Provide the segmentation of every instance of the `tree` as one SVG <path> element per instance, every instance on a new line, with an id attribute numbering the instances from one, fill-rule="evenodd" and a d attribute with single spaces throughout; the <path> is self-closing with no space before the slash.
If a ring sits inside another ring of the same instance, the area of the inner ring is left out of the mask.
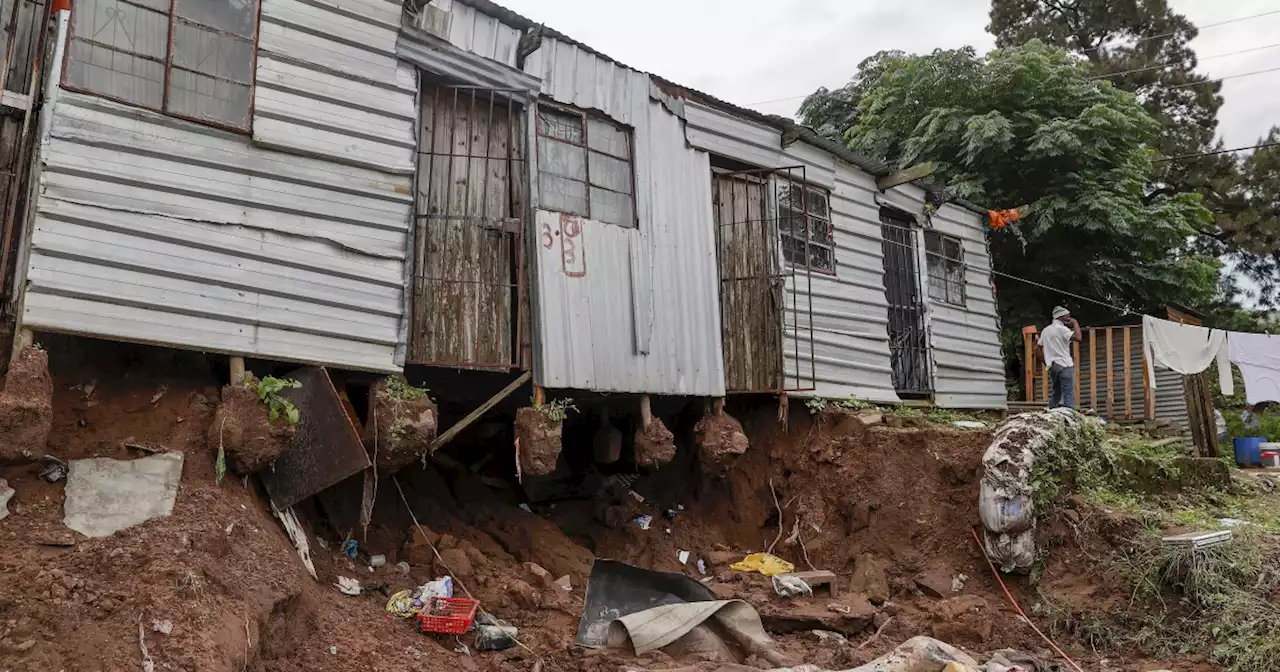
<path id="1" fill-rule="evenodd" d="M 970 48 L 918 56 L 891 55 L 876 61 L 875 72 L 860 72 L 855 80 L 861 88 L 855 123 L 846 136 L 851 148 L 901 168 L 928 160 L 935 163 L 934 177 L 955 194 L 996 209 L 1029 205 L 1027 216 L 1016 225 L 991 234 L 995 270 L 1141 312 L 1169 304 L 1206 305 L 1217 292 L 1218 259 L 1194 253 L 1185 242 L 1211 219 L 1198 194 L 1179 193 L 1152 200 L 1144 198 L 1160 128 L 1135 97 L 1104 80 L 1090 79 L 1092 67 L 1067 53 L 1034 40 L 1022 47 L 998 49 L 981 58 Z M 997 277 L 1001 313 L 1006 329 L 1043 321 L 1054 303 L 1067 303 L 1085 323 L 1118 317 L 1114 309 L 1084 302 L 1038 286 Z"/>
<path id="2" fill-rule="evenodd" d="M 905 52 L 894 50 L 880 52 L 862 61 L 854 78 L 844 86 L 833 90 L 821 87 L 803 101 L 798 111 L 798 115 L 803 123 L 823 135 L 839 143 L 856 121 L 858 104 L 869 85 L 877 79 L 886 65 L 906 56 Z"/>

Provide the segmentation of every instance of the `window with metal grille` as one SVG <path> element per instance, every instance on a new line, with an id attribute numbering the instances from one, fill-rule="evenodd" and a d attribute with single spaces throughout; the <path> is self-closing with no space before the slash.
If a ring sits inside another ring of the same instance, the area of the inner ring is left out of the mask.
<path id="1" fill-rule="evenodd" d="M 246 131 L 250 129 L 250 109 L 258 20 L 258 0 L 78 0 L 73 5 L 68 59 L 63 85 L 70 89 L 95 94 L 191 120 Z"/>
<path id="2" fill-rule="evenodd" d="M 633 170 L 632 131 L 627 127 L 572 109 L 542 104 L 538 106 L 538 195 L 540 207 L 626 227 L 636 227 Z"/>
<path id="3" fill-rule="evenodd" d="M 813 270 L 835 275 L 836 267 L 828 190 L 787 180 L 779 180 L 777 201 L 779 228 L 784 259 L 793 266 L 805 266 Z"/>
<path id="4" fill-rule="evenodd" d="M 930 298 L 958 306 L 965 306 L 965 272 L 963 256 L 963 244 L 959 238 L 945 235 L 932 231 L 927 231 L 925 235 L 928 279 Z"/>

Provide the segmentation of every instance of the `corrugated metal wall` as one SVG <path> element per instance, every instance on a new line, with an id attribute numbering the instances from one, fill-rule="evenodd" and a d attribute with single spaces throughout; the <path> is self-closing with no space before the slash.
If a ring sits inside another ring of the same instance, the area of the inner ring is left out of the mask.
<path id="1" fill-rule="evenodd" d="M 929 308 L 930 337 L 934 360 L 935 404 L 945 408 L 1006 408 L 1007 400 L 997 307 L 990 276 L 991 260 L 981 216 L 958 206 L 947 204 L 940 207 L 931 217 L 932 228 L 939 233 L 960 238 L 963 248 L 963 260 L 968 265 L 965 270 L 964 307 L 956 306 L 928 297 L 927 266 L 921 270 L 926 274 L 925 295 Z"/>
<path id="2" fill-rule="evenodd" d="M 253 138 L 282 152 L 254 145 L 248 138 L 93 97 L 62 91 L 44 114 L 52 116 L 52 133 L 42 152 L 43 169 L 31 248 L 23 322 L 26 327 L 197 349 L 384 371 L 394 371 L 403 331 L 406 238 L 412 203 L 414 72 L 394 59 L 399 6 L 385 0 L 344 0 L 326 7 L 292 0 L 263 0 Z"/>
<path id="3" fill-rule="evenodd" d="M 399 3 L 382 0 L 341 0 L 331 5 L 292 0 L 261 0 L 260 36 L 254 95 L 253 139 L 262 145 L 372 168 L 389 173 L 411 175 L 414 171 L 416 78 L 414 68 L 397 60 L 395 50 L 401 15 Z"/>
<path id="4" fill-rule="evenodd" d="M 460 49 L 514 68 L 516 64 L 517 52 L 521 31 L 464 3 L 451 0 L 435 0 L 430 6 L 442 13 L 448 13 L 442 19 L 447 25 L 443 27 L 441 36 Z M 431 32 L 433 16 L 420 14 L 417 26 Z"/>
<path id="5" fill-rule="evenodd" d="M 542 78 L 542 94 L 558 102 L 600 112 L 634 129 L 637 228 L 627 228 L 541 211 L 536 215 L 534 268 L 538 333 L 535 342 L 535 379 L 545 387 L 707 396 L 723 396 L 724 388 L 709 156 L 687 145 L 681 120 L 651 98 L 649 77 L 570 45 L 549 38 L 525 61 L 525 71 Z M 581 231 L 577 245 L 583 265 L 567 267 L 560 241 L 565 230 Z M 544 230 L 560 234 L 549 247 L 542 244 Z"/>

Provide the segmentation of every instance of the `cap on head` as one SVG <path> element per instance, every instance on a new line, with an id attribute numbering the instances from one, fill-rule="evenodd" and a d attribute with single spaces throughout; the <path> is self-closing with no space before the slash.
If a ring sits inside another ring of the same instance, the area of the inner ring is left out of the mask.
<path id="1" fill-rule="evenodd" d="M 1070 311 L 1060 305 L 1052 309 L 1052 315 L 1053 319 L 1059 319 L 1070 315 Z"/>

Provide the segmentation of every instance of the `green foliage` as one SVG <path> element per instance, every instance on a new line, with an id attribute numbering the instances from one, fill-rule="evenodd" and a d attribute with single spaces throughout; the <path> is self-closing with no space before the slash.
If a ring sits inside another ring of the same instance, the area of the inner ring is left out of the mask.
<path id="1" fill-rule="evenodd" d="M 562 422 L 567 418 L 569 410 L 575 411 L 579 410 L 572 404 L 572 398 L 564 398 L 550 401 L 542 404 L 532 403 L 531 407 L 549 419 L 554 422 Z"/>
<path id="2" fill-rule="evenodd" d="M 1208 652 L 1211 661 L 1231 672 L 1280 669 L 1280 640 L 1274 636 L 1280 626 L 1280 606 L 1269 598 L 1280 586 L 1280 568 L 1261 531 L 1246 526 L 1237 528 L 1231 542 L 1199 549 L 1166 546 L 1156 536 L 1140 540 L 1133 552 L 1120 558 L 1121 568 L 1134 585 L 1134 595 L 1150 607 L 1143 644 L 1160 655 L 1194 652 Z M 1170 592 L 1178 599 L 1167 599 Z"/>
<path id="3" fill-rule="evenodd" d="M 812 397 L 804 400 L 806 407 L 813 416 L 828 410 L 834 411 L 849 410 L 854 411 L 877 408 L 870 402 L 854 398 L 824 398 Z"/>
<path id="4" fill-rule="evenodd" d="M 427 388 L 412 385 L 402 374 L 395 374 L 387 377 L 385 388 L 379 391 L 379 395 L 384 399 L 396 401 L 415 401 L 429 399 Z"/>
<path id="5" fill-rule="evenodd" d="M 1092 76 L 1089 64 L 1034 40 L 1022 47 L 999 49 L 980 57 L 970 48 L 918 56 L 884 56 L 859 101 L 857 122 L 846 134 L 850 148 L 899 166 L 934 161 L 934 176 L 956 194 L 994 208 L 1031 206 L 1019 224 L 991 234 L 995 269 L 1139 310 L 1170 304 L 1203 305 L 1215 297 L 1219 263 L 1214 256 L 1191 254 L 1185 242 L 1210 223 L 1211 214 L 1193 193 L 1148 201 L 1143 191 L 1152 172 L 1151 150 L 1161 127 L 1132 95 Z M 1003 323 L 1011 328 L 1042 322 L 1050 307 L 1069 298 L 1028 284 L 997 279 Z M 1111 316 L 1113 310 L 1087 305 L 1071 305 L 1083 323 Z"/>
<path id="6" fill-rule="evenodd" d="M 255 388 L 261 401 L 268 406 L 269 420 L 273 422 L 283 416 L 290 425 L 297 424 L 300 418 L 300 411 L 291 401 L 280 394 L 283 390 L 303 387 L 301 382 L 290 378 L 278 378 L 271 376 L 265 376 L 255 382 L 251 379 L 246 379 L 246 385 Z"/>

